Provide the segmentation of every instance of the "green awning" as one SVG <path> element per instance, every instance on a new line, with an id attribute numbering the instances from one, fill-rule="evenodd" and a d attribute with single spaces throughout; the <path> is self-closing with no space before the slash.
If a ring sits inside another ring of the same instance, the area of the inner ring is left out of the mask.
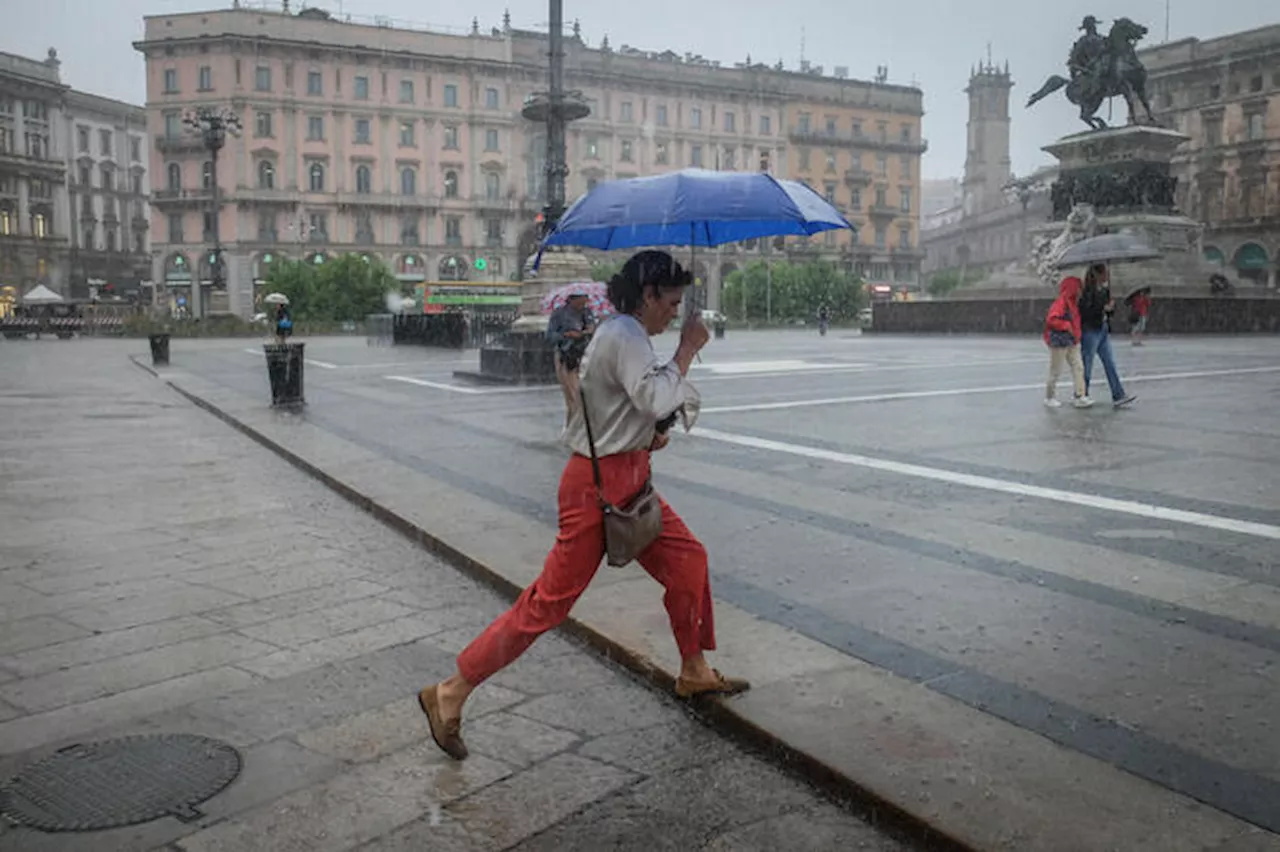
<path id="1" fill-rule="evenodd" d="M 1206 247 L 1203 252 L 1203 256 L 1206 261 L 1213 264 L 1221 265 L 1225 264 L 1225 258 L 1221 250 L 1214 247 Z"/>
<path id="2" fill-rule="evenodd" d="M 1236 253 L 1233 264 L 1237 270 L 1258 270 L 1268 268 L 1269 260 L 1266 250 L 1262 247 L 1254 243 L 1248 243 L 1241 247 Z"/>

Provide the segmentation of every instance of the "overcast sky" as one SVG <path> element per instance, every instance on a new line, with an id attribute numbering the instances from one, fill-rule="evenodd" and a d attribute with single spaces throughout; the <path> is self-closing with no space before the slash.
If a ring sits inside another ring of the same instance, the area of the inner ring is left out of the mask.
<path id="1" fill-rule="evenodd" d="M 971 67 L 990 50 L 997 63 L 1009 62 L 1014 81 L 1013 156 L 1014 170 L 1022 174 L 1050 160 L 1038 147 L 1062 135 L 1083 129 L 1073 108 L 1060 94 L 1028 111 L 1021 106 L 1050 74 L 1060 73 L 1082 17 L 1090 13 L 1106 21 L 1123 14 L 1149 27 L 1148 44 L 1164 40 L 1166 0 L 891 0 L 887 2 L 811 0 L 795 3 L 742 0 L 648 0 L 633 3 L 565 0 L 565 20 L 581 19 L 583 36 L 594 47 L 606 33 L 612 45 L 694 52 L 729 64 L 746 58 L 797 67 L 802 56 L 824 67 L 848 66 L 853 77 L 871 79 L 878 65 L 888 65 L 890 82 L 915 83 L 923 88 L 926 111 L 924 133 L 930 144 L 923 168 L 926 177 L 959 176 L 963 170 L 967 101 L 963 92 Z M 142 33 L 142 16 L 231 6 L 230 0 L 1 0 L 0 49 L 42 59 L 50 46 L 58 48 L 64 83 L 92 92 L 141 104 L 145 97 L 142 58 L 130 46 Z M 546 25 L 546 0 L 472 0 L 468 4 L 405 0 L 317 0 L 308 4 L 355 16 L 378 15 L 461 31 L 469 29 L 472 16 L 478 16 L 483 29 L 500 25 L 503 10 L 509 7 L 515 27 Z M 1276 0 L 1168 0 L 1170 39 L 1214 36 L 1280 22 Z M 1116 101 L 1116 121 L 1124 115 L 1123 103 Z"/>

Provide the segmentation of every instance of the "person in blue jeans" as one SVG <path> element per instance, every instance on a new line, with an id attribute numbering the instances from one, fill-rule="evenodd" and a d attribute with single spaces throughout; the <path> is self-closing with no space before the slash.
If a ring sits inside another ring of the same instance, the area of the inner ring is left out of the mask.
<path id="1" fill-rule="evenodd" d="M 1078 305 L 1082 329 L 1081 356 L 1083 361 L 1086 396 L 1090 387 L 1095 354 L 1102 360 L 1114 406 L 1118 408 L 1132 404 L 1137 397 L 1126 392 L 1117 368 L 1109 337 L 1109 321 L 1115 307 L 1109 288 L 1109 277 L 1107 267 L 1103 264 L 1094 264 L 1087 272 L 1079 298 Z"/>

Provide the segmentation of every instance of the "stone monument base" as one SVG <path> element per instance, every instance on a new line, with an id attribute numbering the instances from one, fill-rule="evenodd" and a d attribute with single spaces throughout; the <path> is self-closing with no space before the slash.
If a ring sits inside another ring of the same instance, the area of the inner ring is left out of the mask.
<path id="1" fill-rule="evenodd" d="M 566 249 L 546 249 L 536 274 L 532 269 L 532 256 L 526 266 L 522 292 L 521 315 L 498 343 L 481 348 L 479 371 L 455 371 L 455 377 L 485 384 L 549 384 L 556 383 L 554 349 L 546 339 L 547 317 L 541 311 L 541 301 L 546 294 L 566 284 L 591 280 L 591 264 L 580 252 Z"/>

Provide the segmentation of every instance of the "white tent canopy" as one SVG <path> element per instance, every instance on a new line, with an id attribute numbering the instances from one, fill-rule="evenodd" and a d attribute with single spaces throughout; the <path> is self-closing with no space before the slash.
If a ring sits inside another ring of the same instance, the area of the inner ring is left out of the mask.
<path id="1" fill-rule="evenodd" d="M 23 296 L 22 301 L 27 304 L 47 304 L 64 302 L 61 296 L 44 285 L 38 285 Z"/>

